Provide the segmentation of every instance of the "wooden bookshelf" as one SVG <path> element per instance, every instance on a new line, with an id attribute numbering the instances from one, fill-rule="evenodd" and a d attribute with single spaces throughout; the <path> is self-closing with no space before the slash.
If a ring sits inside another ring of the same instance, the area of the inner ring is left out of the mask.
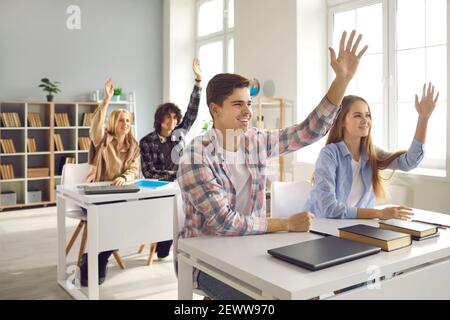
<path id="1" fill-rule="evenodd" d="M 67 163 L 86 163 L 88 158 L 89 127 L 93 114 L 100 102 L 51 102 L 29 101 L 0 101 L 0 192 L 15 191 L 17 201 L 15 205 L 7 205 L 0 202 L 0 211 L 7 209 L 13 209 L 55 204 L 56 199 L 55 188 L 60 182 L 60 177 L 63 165 Z M 124 101 L 120 103 L 111 103 L 108 109 L 108 113 L 118 107 L 127 109 L 135 115 L 135 102 Z M 42 201 L 29 203 L 27 193 L 32 190 L 42 190 Z M 136 136 L 136 126 L 132 126 L 132 130 Z M 57 138 L 60 148 L 55 147 Z"/>

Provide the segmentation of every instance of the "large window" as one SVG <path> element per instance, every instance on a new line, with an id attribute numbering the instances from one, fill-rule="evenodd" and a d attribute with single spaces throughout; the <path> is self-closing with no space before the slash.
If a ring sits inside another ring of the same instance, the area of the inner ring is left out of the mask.
<path id="1" fill-rule="evenodd" d="M 199 0 L 197 3 L 197 39 L 196 43 L 197 51 L 197 55 L 200 59 L 203 76 L 203 83 L 204 87 L 202 101 L 206 101 L 206 85 L 211 78 L 218 73 L 234 71 L 234 40 L 233 36 L 234 26 L 234 0 Z M 198 119 L 198 123 L 202 124 L 211 119 L 207 108 L 200 108 Z"/>
<path id="2" fill-rule="evenodd" d="M 371 107 L 373 121 L 372 130 L 372 138 L 377 145 L 388 150 L 407 150 L 412 141 L 417 121 L 417 114 L 414 103 L 415 94 L 421 95 L 424 82 L 433 82 L 440 93 L 439 102 L 430 120 L 427 135 L 425 160 L 420 165 L 420 169 L 433 169 L 435 175 L 444 175 L 446 170 L 447 103 L 447 0 L 367 0 L 350 2 L 329 8 L 329 45 L 337 49 L 342 31 L 356 30 L 364 35 L 363 44 L 368 44 L 369 48 L 362 60 L 358 72 L 348 89 L 346 94 L 355 94 L 364 97 Z M 332 70 L 330 69 L 330 83 L 333 78 Z"/>

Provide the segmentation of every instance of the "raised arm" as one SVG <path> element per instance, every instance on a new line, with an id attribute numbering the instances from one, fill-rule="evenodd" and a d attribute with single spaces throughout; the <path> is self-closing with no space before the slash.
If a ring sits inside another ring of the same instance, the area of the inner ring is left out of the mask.
<path id="1" fill-rule="evenodd" d="M 423 86 L 422 96 L 419 102 L 418 94 L 415 97 L 415 106 L 418 113 L 418 120 L 415 133 L 414 139 L 425 144 L 428 121 L 436 106 L 439 96 L 439 92 L 435 96 L 435 88 L 431 81 L 426 89 L 426 82 Z"/>
<path id="2" fill-rule="evenodd" d="M 202 73 L 200 67 L 200 62 L 196 57 L 193 61 L 193 66 L 192 66 L 195 77 L 195 83 L 194 88 L 191 94 L 187 110 L 184 116 L 182 121 L 177 128 L 186 130 L 187 132 L 191 128 L 195 121 L 197 117 L 200 102 L 200 98 L 202 89 L 201 85 L 202 77 Z"/>
<path id="3" fill-rule="evenodd" d="M 361 33 L 354 44 L 353 43 L 356 32 L 357 31 L 353 30 L 347 43 L 346 40 L 347 32 L 342 33 L 339 49 L 339 53 L 337 57 L 333 48 L 329 47 L 330 53 L 331 66 L 335 73 L 335 78 L 330 87 L 327 94 L 328 99 L 335 105 L 339 106 L 341 103 L 348 85 L 352 79 L 356 72 L 361 58 L 368 49 L 367 45 L 357 54 L 358 47 L 362 39 Z"/>
<path id="4" fill-rule="evenodd" d="M 108 105 L 113 94 L 114 90 L 111 77 L 105 82 L 104 91 L 105 91 L 104 98 L 93 114 L 90 131 L 90 137 L 93 142 L 95 146 L 98 146 L 103 139 L 105 132 L 104 125 L 106 117 L 107 109 Z"/>
<path id="5" fill-rule="evenodd" d="M 369 46 L 366 46 L 357 54 L 358 47 L 362 39 L 362 35 L 359 35 L 355 43 L 354 40 L 357 31 L 352 31 L 350 37 L 346 43 L 347 32 L 343 33 L 341 38 L 338 58 L 333 48 L 329 48 L 331 65 L 336 75 L 326 95 L 318 105 L 302 123 L 278 131 L 267 135 L 267 146 L 269 158 L 287 154 L 293 152 L 318 140 L 326 134 L 333 124 L 348 85 L 357 71 L 360 60 Z"/>

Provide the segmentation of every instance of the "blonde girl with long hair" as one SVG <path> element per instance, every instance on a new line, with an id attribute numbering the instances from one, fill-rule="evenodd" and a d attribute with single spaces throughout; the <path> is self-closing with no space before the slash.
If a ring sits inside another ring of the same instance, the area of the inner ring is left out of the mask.
<path id="1" fill-rule="evenodd" d="M 381 209 L 374 209 L 375 199 L 382 199 L 385 195 L 380 171 L 387 169 L 407 171 L 411 170 L 418 166 L 424 156 L 424 146 L 429 118 L 434 110 L 440 93 L 435 94 L 434 86 L 430 82 L 428 86 L 424 84 L 421 100 L 416 94 L 415 103 L 418 119 L 415 134 L 410 147 L 407 151 L 387 152 L 375 146 L 372 141 L 371 134 L 372 122 L 370 106 L 363 98 L 356 96 L 345 96 L 341 105 L 342 109 L 328 136 L 326 145 L 321 151 L 315 165 L 314 184 L 304 210 L 313 212 L 316 216 L 330 218 L 339 218 L 343 219 L 354 218 L 367 219 L 372 218 L 389 219 L 393 218 L 406 219 L 412 215 L 411 208 L 404 206 L 398 206 Z"/>

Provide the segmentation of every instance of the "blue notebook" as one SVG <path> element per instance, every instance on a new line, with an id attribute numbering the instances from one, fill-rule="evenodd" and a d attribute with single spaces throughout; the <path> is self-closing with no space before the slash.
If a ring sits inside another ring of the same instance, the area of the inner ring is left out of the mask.
<path id="1" fill-rule="evenodd" d="M 135 183 L 136 186 L 147 188 L 156 188 L 164 186 L 170 183 L 168 182 L 158 181 L 144 180 L 140 180 Z"/>

